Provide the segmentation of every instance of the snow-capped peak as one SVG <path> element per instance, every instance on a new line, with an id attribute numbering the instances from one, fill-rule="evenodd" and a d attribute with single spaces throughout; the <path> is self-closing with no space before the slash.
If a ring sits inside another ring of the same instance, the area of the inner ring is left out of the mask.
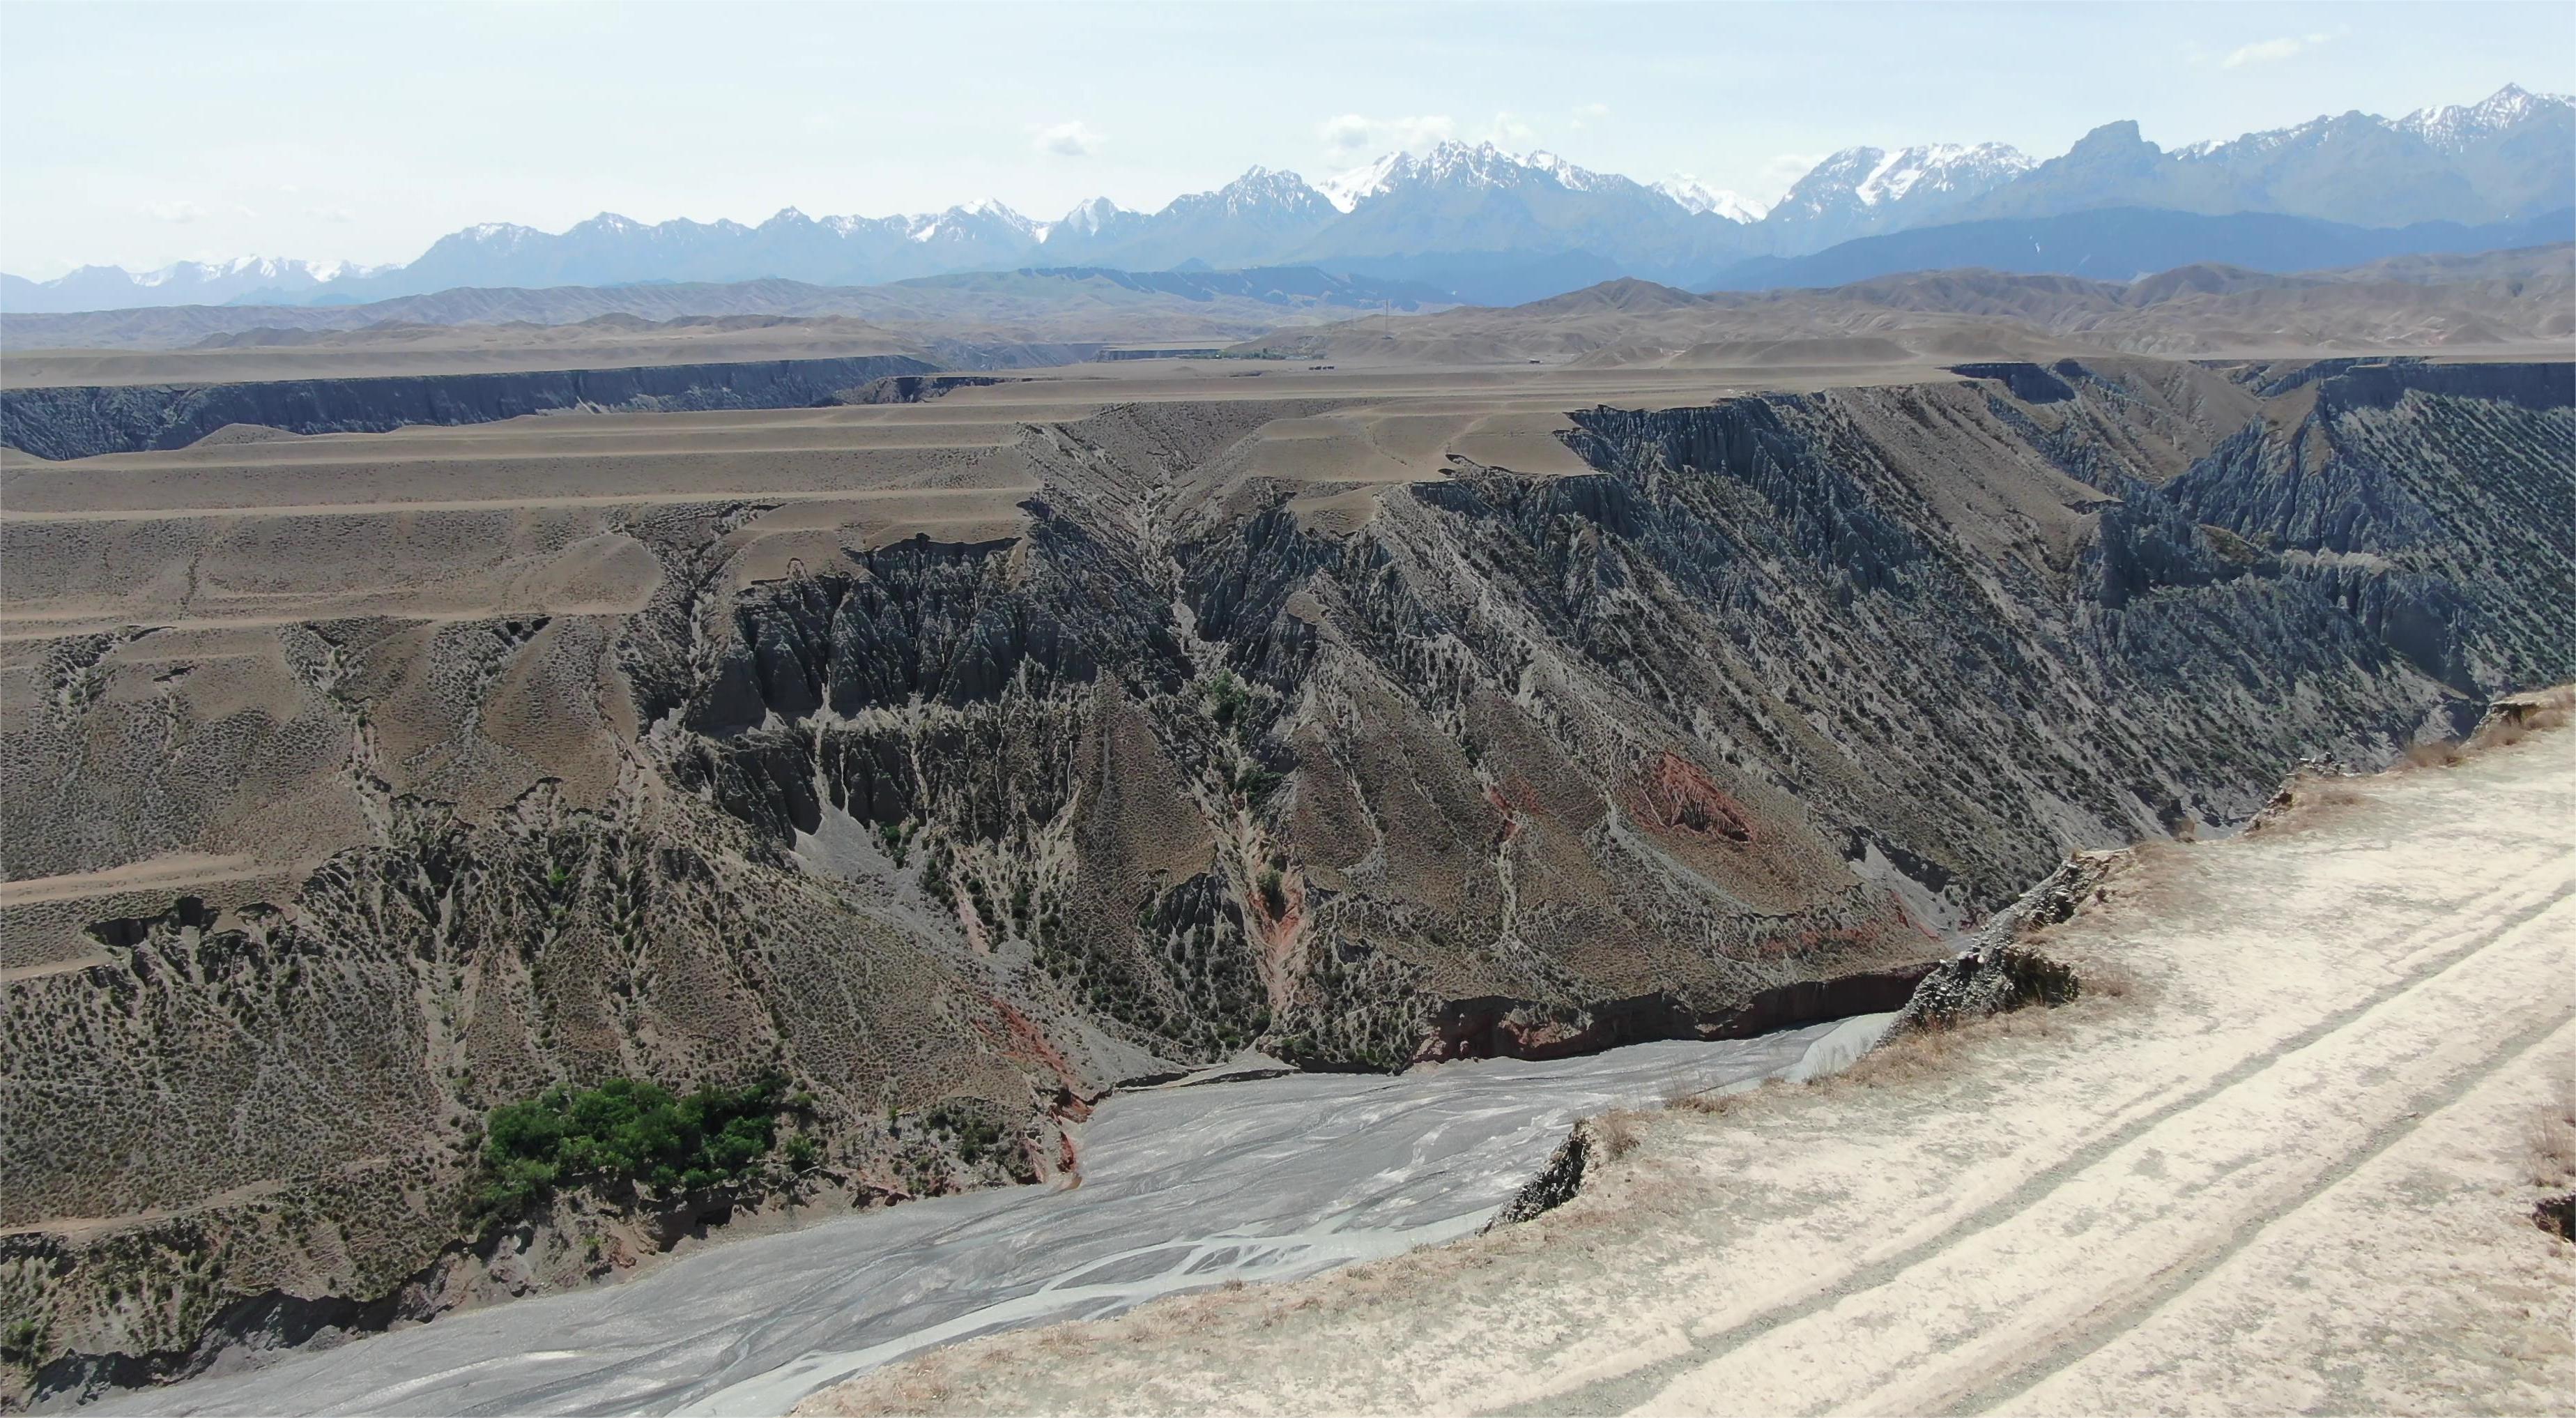
<path id="1" fill-rule="evenodd" d="M 251 281 L 277 283 L 287 287 L 327 284 L 340 279 L 372 275 L 389 268 L 381 266 L 368 266 L 342 261 L 315 261 L 247 255 L 224 260 L 176 262 L 153 270 L 129 273 L 118 267 L 90 267 L 83 271 L 111 272 L 137 287 L 194 289 L 221 283 Z"/>
<path id="2" fill-rule="evenodd" d="M 1853 193 L 1865 205 L 1874 206 L 1883 201 L 1901 201 L 1919 186 L 1928 192 L 1948 191 L 1964 184 L 1991 185 L 1998 178 L 2033 167 L 2033 161 L 2007 144 L 1989 143 L 1972 146 L 1953 144 L 1920 145 L 1885 154 Z"/>
<path id="3" fill-rule="evenodd" d="M 1050 234 L 1060 231 L 1076 235 L 1095 235 L 1127 212 L 1107 197 L 1095 197 L 1079 204 L 1050 227 Z"/>
<path id="4" fill-rule="evenodd" d="M 1772 210 L 1811 216 L 1848 205 L 1866 209 L 1930 199 L 1961 199 L 1993 188 L 2033 166 L 2033 161 L 2007 144 L 1989 143 L 1972 147 L 1952 144 L 1920 145 L 1891 151 L 1867 146 L 1844 149 L 1827 157 L 1796 183 Z"/>
<path id="5" fill-rule="evenodd" d="M 2510 83 L 2476 105 L 2451 105 L 2417 110 L 2392 125 L 2399 130 L 2413 133 L 2438 148 L 2454 151 L 2479 138 L 2509 128 L 2546 109 L 2576 104 L 2569 96 L 2530 92 Z"/>
<path id="6" fill-rule="evenodd" d="M 1532 169 L 1533 164 L 1488 141 L 1472 146 L 1458 140 L 1447 140 L 1434 147 L 1417 165 L 1413 174 L 1420 180 L 1434 182 L 1464 180 L 1474 186 L 1510 186 L 1518 172 Z"/>
<path id="7" fill-rule="evenodd" d="M 1594 191 L 1626 180 L 1586 169 L 1544 149 L 1521 157 L 1489 141 L 1473 145 L 1447 139 L 1420 156 L 1397 150 L 1363 167 L 1351 169 L 1314 186 L 1339 211 L 1351 212 L 1363 201 L 1402 186 L 1420 183 L 1502 187 L 1524 184 L 1535 173 L 1571 191 Z"/>
<path id="8" fill-rule="evenodd" d="M 1413 160 L 1409 154 L 1399 151 L 1387 155 L 1367 165 L 1349 170 L 1316 184 L 1317 188 L 1334 207 L 1345 213 L 1352 212 L 1361 201 L 1389 190 L 1403 174 L 1410 170 Z"/>
<path id="9" fill-rule="evenodd" d="M 1604 184 L 1602 175 L 1576 165 L 1551 152 L 1539 150 L 1529 154 L 1523 165 L 1546 173 L 1568 190 L 1587 191 Z"/>
<path id="10" fill-rule="evenodd" d="M 1270 169 L 1256 165 L 1214 195 L 1222 200 L 1225 211 L 1233 213 L 1264 209 L 1311 210 L 1320 202 L 1330 201 L 1299 174 L 1292 171 Z"/>
<path id="11" fill-rule="evenodd" d="M 1729 221 L 1749 223 L 1761 220 L 1769 204 L 1746 198 L 1731 190 L 1713 188 L 1686 174 L 1677 174 L 1673 179 L 1653 184 L 1653 189 L 1695 214 L 1715 214 Z"/>
<path id="12" fill-rule="evenodd" d="M 990 197 L 954 206 L 938 214 L 919 214 L 899 219 L 906 235 L 913 241 L 926 243 L 943 236 L 972 240 L 978 227 L 988 236 L 996 226 L 1034 241 L 1042 241 L 1047 225 L 1033 221 L 996 199 Z"/>

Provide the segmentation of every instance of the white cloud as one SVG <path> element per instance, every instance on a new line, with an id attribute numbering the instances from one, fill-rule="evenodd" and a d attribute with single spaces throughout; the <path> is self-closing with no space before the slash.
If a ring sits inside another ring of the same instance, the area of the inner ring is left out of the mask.
<path id="1" fill-rule="evenodd" d="M 1084 157 L 1096 153 L 1105 140 L 1105 136 L 1078 119 L 1032 128 L 1034 146 L 1039 152 L 1068 157 Z"/>
<path id="2" fill-rule="evenodd" d="M 1589 124 L 1606 119 L 1612 111 L 1608 104 L 1596 102 L 1578 106 L 1571 110 L 1572 117 L 1571 126 L 1577 131 L 1583 130 Z"/>
<path id="3" fill-rule="evenodd" d="M 1508 111 L 1499 111 L 1494 115 L 1487 134 L 1488 140 L 1503 145 L 1515 145 L 1527 142 L 1535 137 L 1535 130 L 1527 123 Z"/>
<path id="4" fill-rule="evenodd" d="M 1824 154 L 1812 155 L 1785 153 L 1774 156 L 1765 166 L 1764 176 L 1771 191 L 1785 192 L 1824 160 Z"/>
<path id="5" fill-rule="evenodd" d="M 312 207 L 305 209 L 304 215 L 311 219 L 340 224 L 353 223 L 356 219 L 355 213 L 348 209 L 340 207 Z"/>
<path id="6" fill-rule="evenodd" d="M 2312 33 L 2302 36 L 2288 36 L 2250 43 L 2233 50 L 2221 61 L 2224 68 L 2235 68 L 2251 63 L 2265 63 L 2288 59 L 2331 40 L 2334 36 L 2328 33 Z"/>
<path id="7" fill-rule="evenodd" d="M 1322 121 L 1317 132 L 1329 149 L 1344 155 L 1428 147 L 1454 135 L 1455 122 L 1445 115 L 1425 115 L 1385 118 L 1374 118 L 1358 114 L 1345 114 Z"/>
<path id="8" fill-rule="evenodd" d="M 193 202 L 182 200 L 149 202 L 142 207 L 142 214 L 154 220 L 178 224 L 184 224 L 196 221 L 204 215 L 203 209 Z"/>

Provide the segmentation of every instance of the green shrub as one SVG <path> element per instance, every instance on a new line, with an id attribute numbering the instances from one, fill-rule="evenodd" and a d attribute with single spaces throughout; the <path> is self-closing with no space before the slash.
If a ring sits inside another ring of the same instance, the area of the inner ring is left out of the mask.
<path id="1" fill-rule="evenodd" d="M 559 1186 L 601 1182 L 664 1190 L 701 1188 L 740 1178 L 772 1150 L 775 1140 L 774 1115 L 784 1107 L 784 1081 L 772 1075 L 742 1088 L 704 1087 L 682 1098 L 647 1080 L 614 1079 L 594 1089 L 551 1088 L 536 1099 L 499 1105 L 487 1118 L 477 1210 L 496 1215 L 515 1215 Z"/>
<path id="2" fill-rule="evenodd" d="M 892 823 L 879 824 L 878 831 L 885 851 L 894 866 L 899 870 L 906 865 L 910 840 L 913 830 L 912 824 L 908 820 L 902 824 Z"/>
<path id="3" fill-rule="evenodd" d="M 0 1363 L 29 1368 L 35 1367 L 45 1348 L 46 1331 L 43 1323 L 31 1318 L 12 1320 L 0 1334 Z"/>
<path id="4" fill-rule="evenodd" d="M 989 1155 L 1001 1152 L 1005 1133 L 997 1122 L 971 1106 L 944 1104 L 931 1110 L 923 1120 L 932 1131 L 954 1136 L 960 1160 L 971 1166 Z"/>
<path id="5" fill-rule="evenodd" d="M 1203 682 L 1202 691 L 1210 717 L 1221 727 L 1229 727 L 1244 708 L 1247 700 L 1246 692 L 1240 681 L 1228 670 L 1220 669 Z"/>

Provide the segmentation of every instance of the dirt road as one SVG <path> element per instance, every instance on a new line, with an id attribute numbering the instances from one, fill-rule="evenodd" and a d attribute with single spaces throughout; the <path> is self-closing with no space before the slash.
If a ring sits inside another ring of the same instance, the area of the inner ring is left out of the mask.
<path id="1" fill-rule="evenodd" d="M 2562 730 L 2442 768 L 2335 784 L 2282 823 L 2231 841 L 2148 851 L 2046 944 L 2095 983 L 2090 997 L 1887 1054 L 1848 1079 L 1767 1090 L 1716 1116 L 1671 1109 L 1633 1118 L 1639 1144 L 1562 1211 L 1510 1231 L 1306 1282 L 1163 1303 L 1115 1320 L 977 1341 L 865 1377 L 811 1400 L 802 1412 L 980 1411 L 1710 1413 L 2563 1411 L 2576 1390 L 2576 1249 L 2533 1227 L 2533 1125 L 2576 1084 L 2576 736 Z"/>

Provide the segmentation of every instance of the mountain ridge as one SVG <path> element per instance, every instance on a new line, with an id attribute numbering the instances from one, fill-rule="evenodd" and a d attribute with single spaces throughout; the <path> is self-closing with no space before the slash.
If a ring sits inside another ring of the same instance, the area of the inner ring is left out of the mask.
<path id="1" fill-rule="evenodd" d="M 183 263 L 140 274 L 92 265 L 46 283 L 0 275 L 0 307 L 27 313 L 187 304 L 360 302 L 447 289 L 782 278 L 826 285 L 864 285 L 963 271 L 1063 265 L 1150 269 L 1308 265 L 1428 278 L 1420 265 L 1388 267 L 1430 253 L 1478 257 L 1465 265 L 1539 270 L 1581 254 L 1617 273 L 1691 284 L 1750 258 L 1799 258 L 1852 239 L 1959 221 L 2057 216 L 2111 206 L 2215 215 L 2259 212 L 2389 228 L 2432 220 L 2493 222 L 2576 206 L 2576 101 L 2508 85 L 2476 104 L 2422 109 L 2394 121 L 2354 111 L 2280 129 L 2164 150 L 2127 120 L 2101 125 L 2059 156 L 2038 160 L 2000 143 L 1845 148 L 1817 164 L 1774 203 L 1760 204 L 1686 180 L 1653 184 L 1581 167 L 1555 154 L 1446 141 L 1419 155 L 1401 151 L 1320 182 L 1258 165 L 1218 189 L 1182 195 L 1149 214 L 1094 197 L 1053 221 L 1034 220 L 991 198 L 912 216 L 814 218 L 786 207 L 755 226 L 730 220 L 645 223 L 606 211 L 556 234 L 512 223 L 483 223 L 440 237 L 416 260 L 391 267 L 249 258 L 220 263 Z M 1468 299 L 1509 299 L 1529 292 L 1509 281 L 1490 290 L 1452 283 Z"/>

